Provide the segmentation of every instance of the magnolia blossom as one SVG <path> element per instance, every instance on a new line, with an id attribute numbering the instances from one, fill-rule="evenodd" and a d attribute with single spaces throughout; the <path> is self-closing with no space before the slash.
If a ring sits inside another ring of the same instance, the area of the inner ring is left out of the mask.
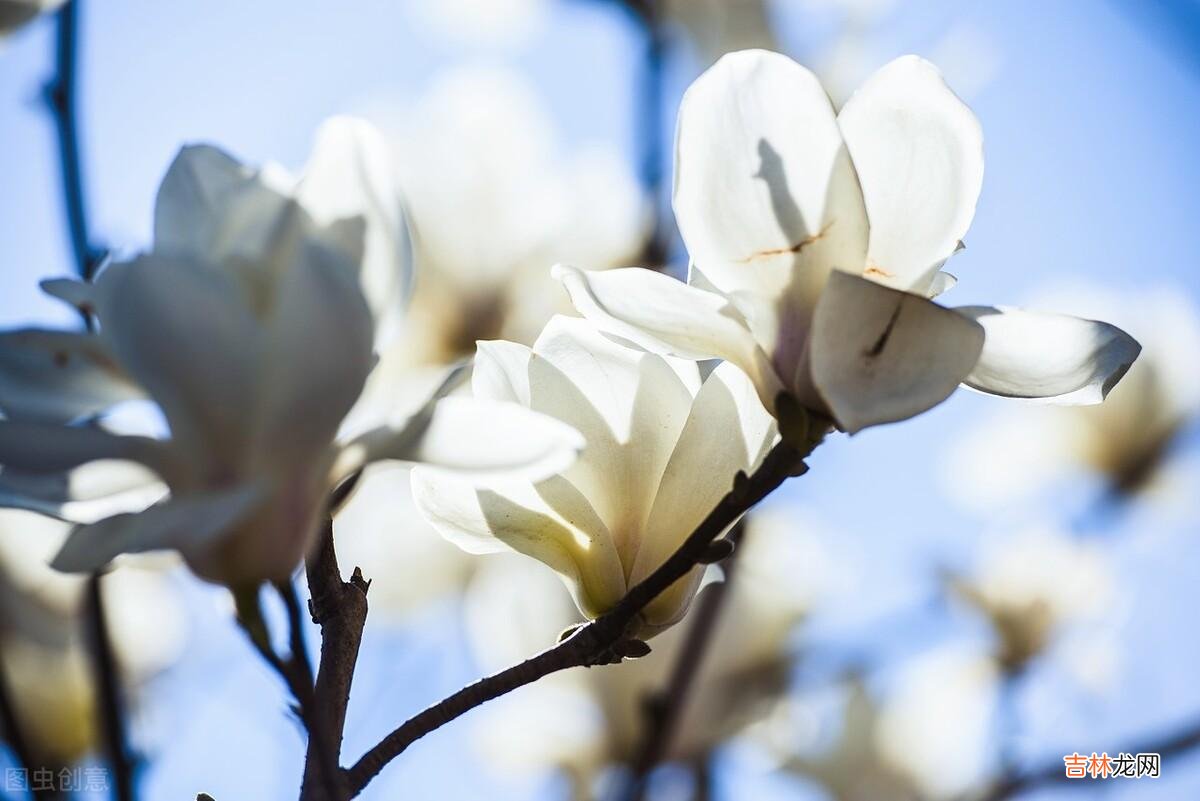
<path id="1" fill-rule="evenodd" d="M 45 563 L 68 535 L 69 525 L 24 511 L 2 510 L 0 519 L 0 668 L 35 763 L 46 767 L 71 765 L 97 746 L 99 725 L 95 717 L 96 701 L 83 619 L 84 579 L 54 571 Z M 136 702 L 139 686 L 175 662 L 183 648 L 186 622 L 180 603 L 161 567 L 144 563 L 126 563 L 105 577 L 101 586 L 106 616 L 120 678 L 127 697 Z"/>
<path id="2" fill-rule="evenodd" d="M 701 757 L 767 713 L 786 691 L 798 625 L 824 594 L 830 562 L 809 522 L 781 511 L 768 511 L 750 517 L 738 557 L 737 572 L 714 632 L 714 646 L 701 663 L 666 759 L 679 761 Z M 503 769 L 532 773 L 563 771 L 583 784 L 593 781 L 604 767 L 633 761 L 644 729 L 644 699 L 667 685 L 692 624 L 691 617 L 655 638 L 652 654 L 629 663 L 556 674 L 484 709 L 475 735 L 487 759 Z M 504 667 L 546 646 L 558 632 L 579 620 L 557 583 L 526 559 L 486 559 L 469 587 L 466 599 L 468 633 L 476 654 L 487 669 Z"/>
<path id="3" fill-rule="evenodd" d="M 1115 580 L 1106 553 L 1095 543 L 1082 542 L 1049 529 L 1033 528 L 988 541 L 979 554 L 977 568 L 972 574 L 951 577 L 951 587 L 957 595 L 984 614 L 991 624 L 996 636 L 996 659 L 1006 670 L 1017 672 L 1049 647 L 1054 637 L 1070 630 L 1082 631 L 1084 637 L 1097 640 L 1097 626 L 1112 612 Z"/>
<path id="4" fill-rule="evenodd" d="M 413 470 L 413 492 L 419 510 L 438 531 L 471 553 L 515 550 L 542 561 L 563 576 L 581 611 L 591 619 L 604 613 L 670 556 L 727 491 L 736 472 L 755 470 L 777 437 L 774 422 L 758 403 L 748 379 L 732 365 L 720 365 L 702 381 L 696 364 L 619 345 L 578 318 L 553 317 L 532 348 L 504 341 L 479 343 L 472 386 L 476 398 L 517 403 L 578 429 L 587 443 L 579 461 L 544 481 L 496 481 L 483 488 L 425 469 Z M 641 611 L 644 635 L 653 634 L 681 619 L 700 582 L 703 570 L 697 567 Z"/>
<path id="5" fill-rule="evenodd" d="M 643 268 L 599 273 L 557 268 L 579 311 L 605 328 L 652 350 L 690 358 L 720 357 L 738 365 L 751 377 L 765 406 L 774 411 L 779 393 L 790 393 L 805 407 L 830 416 L 847 432 L 911 417 L 943 401 L 960 383 L 990 394 L 1076 404 L 1100 402 L 1137 356 L 1139 344 L 1112 325 L 1064 316 L 982 306 L 946 308 L 930 301 L 955 281 L 939 268 L 962 244 L 983 179 L 982 139 L 978 121 L 927 62 L 910 55 L 889 63 L 868 80 L 836 115 L 816 77 L 788 58 L 761 50 L 728 54 L 690 87 L 681 105 L 676 136 L 675 215 L 692 263 L 687 285 Z"/>
<path id="6" fill-rule="evenodd" d="M 298 181 L 274 167 L 252 170 L 213 146 L 188 146 L 176 157 L 158 192 L 153 250 L 107 266 L 93 285 L 70 281 L 47 282 L 46 291 L 95 314 L 97 334 L 27 329 L 0 334 L 0 407 L 9 419 L 0 422 L 0 465 L 16 473 L 16 485 L 30 476 L 68 480 L 33 486 L 54 497 L 29 497 L 27 506 L 66 514 L 73 468 L 100 460 L 131 462 L 149 471 L 170 491 L 166 501 L 98 519 L 75 529 L 54 562 L 68 572 L 97 569 L 119 553 L 168 548 L 179 550 L 195 572 L 206 579 L 236 587 L 288 577 L 314 537 L 332 489 L 366 464 L 387 458 L 423 462 L 469 471 L 528 470 L 537 478 L 563 468 L 579 445 L 577 432 L 513 404 L 454 398 L 427 404 L 405 418 L 390 403 L 394 389 L 372 380 L 376 348 L 397 327 L 409 274 L 408 234 L 382 141 L 372 129 L 353 119 L 335 119 L 322 128 L 312 158 Z M 67 424 L 130 397 L 153 400 L 171 431 L 167 439 L 112 433 L 99 426 Z"/>
<path id="7" fill-rule="evenodd" d="M 1169 490 L 1181 463 L 1176 457 L 1181 435 L 1200 413 L 1200 311 L 1180 287 L 1162 286 L 1119 294 L 1082 284 L 1041 293 L 1071 308 L 1120 320 L 1146 345 L 1142 355 L 1103 405 L 1084 408 L 1012 408 L 985 420 L 957 441 L 946 457 L 947 490 L 966 506 L 987 512 L 1061 487 L 1061 481 L 1084 471 L 1099 477 L 1108 493 L 1119 498 Z M 1195 478 L 1178 482 L 1189 493 Z"/>
<path id="8" fill-rule="evenodd" d="M 599 269 L 623 263 L 640 249 L 647 223 L 642 195 L 625 158 L 612 147 L 596 141 L 568 151 L 542 98 L 518 72 L 477 68 L 456 68 L 439 77 L 395 126 L 397 162 L 416 232 L 416 255 L 420 268 L 403 345 L 411 365 L 442 364 L 473 354 L 476 340 L 501 338 L 529 344 L 552 314 L 569 309 L 560 287 L 547 274 L 547 266 L 557 261 L 578 261 Z"/>
<path id="9" fill-rule="evenodd" d="M 63 4 L 64 0 L 0 0 L 0 36 L 15 30 L 40 15 L 54 11 Z"/>

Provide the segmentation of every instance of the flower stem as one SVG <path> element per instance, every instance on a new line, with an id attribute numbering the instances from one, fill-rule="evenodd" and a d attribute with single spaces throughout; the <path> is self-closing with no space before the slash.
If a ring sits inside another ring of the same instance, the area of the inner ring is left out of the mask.
<path id="1" fill-rule="evenodd" d="M 99 716 L 102 727 L 103 743 L 113 776 L 114 796 L 118 801 L 132 801 L 135 796 L 133 777 L 133 760 L 127 746 L 117 667 L 108 632 L 101 589 L 102 574 L 94 573 L 89 577 L 86 587 L 86 624 L 93 658 L 92 662 L 99 702 Z"/>
<path id="2" fill-rule="evenodd" d="M 420 738 L 486 702 L 561 670 L 619 662 L 631 632 L 637 629 L 641 611 L 660 594 L 685 575 L 703 559 L 710 543 L 728 530 L 747 511 L 803 468 L 803 459 L 811 449 L 800 451 L 782 440 L 768 454 L 761 465 L 752 475 L 738 474 L 731 489 L 676 551 L 642 582 L 634 587 L 607 613 L 580 627 L 556 645 L 519 664 L 476 682 L 417 714 L 384 738 L 346 772 L 352 797 L 357 794 L 389 763 Z"/>

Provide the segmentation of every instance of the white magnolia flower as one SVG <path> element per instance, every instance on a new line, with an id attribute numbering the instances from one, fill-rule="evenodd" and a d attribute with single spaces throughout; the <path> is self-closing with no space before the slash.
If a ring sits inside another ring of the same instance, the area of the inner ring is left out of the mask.
<path id="1" fill-rule="evenodd" d="M 420 278 L 415 289 L 405 347 L 411 364 L 442 364 L 472 354 L 478 339 L 504 339 L 530 344 L 553 313 L 569 310 L 562 292 L 545 269 L 557 261 L 578 261 L 598 269 L 623 263 L 640 249 L 647 223 L 641 191 L 624 158 L 614 148 L 595 142 L 568 151 L 544 102 L 518 72 L 476 68 L 458 68 L 439 78 L 397 126 L 398 164 L 414 222 Z"/>
<path id="2" fill-rule="evenodd" d="M 713 634 L 713 642 L 700 667 L 666 759 L 679 761 L 700 757 L 767 713 L 787 688 L 797 626 L 821 596 L 829 562 L 808 523 L 777 512 L 754 513 L 738 555 L 737 572 Z M 533 773 L 563 770 L 582 782 L 593 780 L 604 767 L 634 760 L 644 726 L 645 698 L 667 686 L 693 621 L 691 616 L 656 638 L 650 655 L 628 663 L 560 673 L 484 709 L 476 735 L 485 756 L 499 767 Z M 546 647 L 561 629 L 578 622 L 578 615 L 555 582 L 525 559 L 484 559 L 465 596 L 468 628 L 472 646 L 486 669 L 500 669 Z"/>
<path id="3" fill-rule="evenodd" d="M 544 481 L 497 481 L 482 490 L 450 477 L 422 469 L 413 470 L 413 492 L 418 507 L 435 528 L 469 552 L 482 553 L 512 549 L 538 559 L 557 571 L 568 585 L 581 611 L 590 619 L 605 613 L 672 553 L 726 493 L 737 471 L 754 471 L 777 437 L 774 422 L 761 407 L 747 378 L 732 365 L 722 365 L 701 381 L 696 364 L 618 345 L 578 318 L 554 317 L 532 348 L 508 342 L 480 342 L 472 385 L 476 398 L 516 402 L 580 430 L 587 444 L 582 456 L 571 467 Z M 680 620 L 697 588 L 703 571 L 697 567 L 641 612 L 644 633 L 652 634 Z"/>
<path id="4" fill-rule="evenodd" d="M 45 564 L 68 535 L 70 525 L 26 512 L 3 509 L 0 520 L 0 666 L 28 744 L 39 766 L 71 765 L 97 746 L 98 723 L 95 719 L 95 699 L 84 621 L 84 579 L 59 573 Z M 101 585 L 109 631 L 120 678 L 128 698 L 135 702 L 140 685 L 174 663 L 182 652 L 187 624 L 180 602 L 163 571 L 149 564 L 125 564 L 105 576 Z"/>
<path id="5" fill-rule="evenodd" d="M 274 168 L 251 170 L 215 147 L 186 147 L 171 166 L 158 193 L 153 251 L 107 266 L 93 285 L 50 281 L 46 291 L 95 312 L 99 333 L 25 330 L 4 333 L 0 345 L 0 405 L 9 419 L 0 422 L 0 464 L 18 477 L 50 477 L 70 491 L 81 484 L 65 473 L 99 459 L 132 462 L 152 472 L 170 490 L 167 500 L 141 510 L 103 517 L 76 529 L 54 562 L 68 572 L 97 569 L 119 553 L 168 548 L 180 550 L 196 574 L 231 587 L 287 577 L 307 550 L 333 487 L 366 464 L 383 459 L 409 460 L 486 473 L 515 467 L 543 477 L 572 460 L 579 434 L 515 405 L 449 398 L 402 419 L 385 401 L 391 389 L 370 380 L 376 345 L 395 328 L 409 271 L 408 236 L 381 138 L 361 122 L 336 118 L 322 129 L 311 161 L 297 182 Z M 155 402 L 170 429 L 169 439 L 117 435 L 95 426 L 62 424 L 139 396 Z M 26 505 L 64 515 L 71 497 L 34 497 Z"/>
<path id="6" fill-rule="evenodd" d="M 970 647 L 945 646 L 919 657 L 904 667 L 898 681 L 881 706 L 874 734 L 879 754 L 892 770 L 908 777 L 920 790 L 919 797 L 931 799 L 957 798 L 983 781 L 991 771 L 996 754 L 995 737 L 1001 675 L 994 661 Z"/>
<path id="7" fill-rule="evenodd" d="M 947 489 L 966 506 L 987 511 L 1060 488 L 1060 482 L 1085 470 L 1099 477 L 1112 495 L 1123 498 L 1169 485 L 1169 473 L 1177 465 L 1172 458 L 1181 435 L 1200 412 L 1200 311 L 1180 287 L 1162 287 L 1120 294 L 1084 285 L 1044 293 L 1073 310 L 1121 321 L 1145 345 L 1141 356 L 1102 406 L 1082 408 L 1010 408 L 992 417 L 959 439 L 946 458 Z"/>
<path id="8" fill-rule="evenodd" d="M 63 4 L 64 0 L 0 0 L 0 37 L 19 28 L 40 15 L 55 11 Z"/>
<path id="9" fill-rule="evenodd" d="M 676 134 L 675 215 L 693 264 L 688 285 L 641 268 L 593 273 L 560 266 L 558 271 L 579 310 L 605 328 L 653 350 L 691 358 L 721 357 L 745 369 L 770 410 L 781 392 L 790 393 L 806 407 L 831 416 L 848 432 L 913 416 L 943 401 L 960 383 L 991 394 L 1077 404 L 1099 402 L 1135 359 L 1140 346 L 1113 325 L 1061 316 L 982 306 L 949 309 L 929 301 L 954 282 L 940 267 L 958 249 L 973 215 L 984 172 L 979 122 L 928 63 L 910 55 L 880 69 L 836 115 L 814 75 L 784 56 L 758 50 L 727 55 L 693 84 L 682 101 Z"/>
<path id="10" fill-rule="evenodd" d="M 971 575 L 951 577 L 951 586 L 958 595 L 987 616 L 996 635 L 996 659 L 1009 671 L 1018 671 L 1048 648 L 1053 638 L 1071 629 L 1089 624 L 1091 634 L 1112 610 L 1115 580 L 1106 552 L 1093 543 L 1086 543 L 1049 529 L 1034 528 L 989 541 L 980 551 L 977 568 Z"/>

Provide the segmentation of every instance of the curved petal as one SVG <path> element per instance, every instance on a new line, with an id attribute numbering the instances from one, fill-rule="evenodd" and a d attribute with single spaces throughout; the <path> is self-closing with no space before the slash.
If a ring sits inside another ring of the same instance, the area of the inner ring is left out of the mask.
<path id="1" fill-rule="evenodd" d="M 94 284 L 69 278 L 44 279 L 38 284 L 44 293 L 71 306 L 77 310 L 86 313 L 94 312 Z"/>
<path id="2" fill-rule="evenodd" d="M 169 451 L 165 442 L 146 437 L 116 435 L 97 427 L 87 426 L 65 426 L 33 422 L 0 420 L 0 466 L 23 472 L 42 474 L 58 474 L 96 460 L 126 460 L 145 465 L 165 477 L 169 477 L 172 469 Z"/>
<path id="3" fill-rule="evenodd" d="M 529 407 L 530 403 L 529 364 L 532 357 L 532 349 L 520 344 L 498 340 L 477 342 L 477 346 L 472 377 L 472 391 L 475 397 L 489 400 L 513 402 Z"/>
<path id="4" fill-rule="evenodd" d="M 166 496 L 167 488 L 157 475 L 140 464 L 117 460 L 99 460 L 59 473 L 24 473 L 8 468 L 0 468 L 0 507 L 24 509 L 75 523 L 91 523 L 116 514 L 141 511 Z"/>
<path id="5" fill-rule="evenodd" d="M 587 322 L 576 318 L 553 317 L 535 343 L 529 370 L 531 408 L 570 425 L 581 433 L 587 445 L 578 461 L 563 475 L 586 496 L 615 538 L 624 564 L 630 567 L 637 547 L 637 537 L 648 516 L 659 481 L 692 405 L 693 395 L 666 357 L 617 344 Z"/>
<path id="6" fill-rule="evenodd" d="M 732 487 L 737 471 L 754 472 L 778 436 L 775 421 L 763 407 L 749 379 L 733 365 L 727 362 L 717 367 L 702 386 L 663 475 L 629 578 L 630 586 L 640 583 L 674 552 Z M 667 626 L 681 618 L 705 571 L 697 569 L 656 598 L 642 613 L 650 627 Z"/>
<path id="7" fill-rule="evenodd" d="M 100 412 L 119 402 L 141 397 L 143 392 L 124 374 L 100 339 L 93 334 L 31 329 L 0 332 L 0 410 L 11 419 L 23 419 L 47 422 L 67 422 Z"/>
<path id="8" fill-rule="evenodd" d="M 262 363 L 258 371 L 253 437 L 259 462 L 286 466 L 301 461 L 310 461 L 330 447 L 338 429 L 362 391 L 373 364 L 373 319 L 357 283 L 346 278 L 354 269 L 340 253 L 315 242 L 305 242 L 286 273 L 280 277 L 270 317 L 264 321 Z"/>
<path id="9" fill-rule="evenodd" d="M 562 471 L 574 461 L 584 442 L 579 433 L 565 424 L 516 404 L 452 396 L 437 402 L 431 412 L 415 415 L 404 428 L 380 428 L 367 433 L 350 443 L 339 459 L 335 474 L 343 477 L 368 462 L 390 459 L 418 463 L 457 473 L 471 479 L 520 478 L 536 480 Z"/>
<path id="10" fill-rule="evenodd" d="M 783 387 L 766 354 L 755 340 L 745 319 L 729 300 L 716 293 L 683 283 L 660 273 L 639 268 L 630 268 L 600 271 L 586 271 L 564 265 L 555 265 L 553 274 L 566 288 L 576 309 L 590 321 L 605 331 L 628 340 L 653 352 L 694 360 L 720 358 L 734 363 L 749 375 L 754 382 L 765 405 L 773 409 L 774 400 Z"/>
<path id="11" fill-rule="evenodd" d="M 96 285 L 97 314 L 102 324 L 102 334 L 120 363 L 162 408 L 174 438 L 191 454 L 239 454 L 246 445 L 246 433 L 251 424 L 262 344 L 261 330 L 237 281 L 229 273 L 187 260 L 150 254 L 130 262 L 113 264 L 101 274 Z"/>
<path id="12" fill-rule="evenodd" d="M 857 172 L 870 223 L 870 231 L 866 277 L 895 288 L 924 293 L 937 268 L 954 253 L 972 221 L 983 178 L 982 130 L 972 111 L 949 89 L 935 66 L 915 56 L 904 56 L 882 67 L 849 99 L 837 118 Z"/>
<path id="13" fill-rule="evenodd" d="M 470 483 L 418 467 L 412 471 L 413 500 L 425 519 L 444 537 L 471 553 L 489 553 L 511 548 L 541 561 L 567 579 L 582 611 L 590 617 L 597 617 L 621 599 L 626 591 L 625 575 L 610 536 L 586 501 L 576 492 L 571 496 L 563 493 L 573 488 L 560 478 L 550 482 L 555 492 L 553 507 L 544 497 L 539 486 L 509 481 L 490 488 L 475 488 Z"/>
<path id="14" fill-rule="evenodd" d="M 811 380 L 840 426 L 851 434 L 872 425 L 908 419 L 944 401 L 976 365 L 983 346 L 984 330 L 971 320 L 919 296 L 895 290 L 858 276 L 834 273 L 818 304 L 810 348 Z"/>
<path id="15" fill-rule="evenodd" d="M 53 568 L 66 572 L 90 572 L 101 568 L 118 555 L 165 549 L 195 548 L 220 537 L 252 511 L 262 493 L 255 487 L 239 487 L 226 491 L 171 499 L 139 513 L 118 515 L 73 530 L 52 563 Z"/>
<path id="16" fill-rule="evenodd" d="M 396 333 L 412 282 L 413 249 L 403 201 L 388 143 L 372 125 L 362 119 L 338 116 L 325 121 L 319 128 L 312 154 L 296 189 L 297 198 L 318 224 L 327 225 L 337 220 L 359 216 L 366 220 L 364 255 L 360 275 L 364 294 L 377 322 L 377 344 L 388 340 Z"/>
<path id="17" fill-rule="evenodd" d="M 1099 404 L 1128 370 L 1142 350 L 1140 344 L 1121 329 L 1106 323 L 1056 314 L 1033 312 L 1016 309 L 977 306 L 954 309 L 983 326 L 986 338 L 978 363 L 964 382 L 968 387 L 990 394 L 1067 405 Z"/>
<path id="18" fill-rule="evenodd" d="M 726 55 L 692 84 L 682 99 L 677 123 L 673 208 L 690 256 L 710 280 L 726 294 L 742 292 L 778 304 L 779 309 L 763 318 L 781 330 L 755 330 L 758 339 L 770 353 L 781 339 L 807 330 L 812 309 L 830 269 L 861 271 L 867 248 L 867 219 L 856 175 L 827 95 L 813 74 L 787 57 L 765 51 L 751 50 Z"/>
<path id="19" fill-rule="evenodd" d="M 276 212 L 282 200 L 276 193 L 258 185 L 256 171 L 245 166 L 223 150 L 209 145 L 190 145 L 182 148 L 170 165 L 158 189 L 154 214 L 154 241 L 156 250 L 178 254 L 198 255 L 208 253 L 224 237 L 229 205 L 237 192 L 256 191 L 276 200 L 271 206 Z"/>

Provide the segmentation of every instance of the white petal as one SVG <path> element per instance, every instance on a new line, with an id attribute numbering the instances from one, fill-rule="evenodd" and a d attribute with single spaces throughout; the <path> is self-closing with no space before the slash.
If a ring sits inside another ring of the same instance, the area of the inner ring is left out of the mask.
<path id="1" fill-rule="evenodd" d="M 277 209 L 282 198 L 258 185 L 255 171 L 244 166 L 231 156 L 218 148 L 206 145 L 190 145 L 181 149 L 170 166 L 160 185 L 155 203 L 154 240 L 156 250 L 176 253 L 197 255 L 212 251 L 215 245 L 224 237 L 230 203 L 238 193 L 261 192 L 278 199 L 272 206 Z"/>
<path id="2" fill-rule="evenodd" d="M 553 272 L 566 288 L 577 310 L 601 329 L 654 352 L 689 359 L 721 358 L 734 363 L 751 376 L 765 404 L 773 409 L 774 399 L 783 388 L 767 356 L 755 340 L 744 317 L 725 297 L 694 286 L 690 286 L 657 272 L 636 268 L 601 271 L 586 271 L 558 264 Z"/>
<path id="3" fill-rule="evenodd" d="M 490 400 L 514 402 L 526 406 L 530 405 L 529 367 L 532 351 L 525 345 L 499 340 L 497 341 L 478 341 L 472 376 L 472 391 L 475 397 Z"/>
<path id="4" fill-rule="evenodd" d="M 776 422 L 763 407 L 747 377 L 731 363 L 723 363 L 707 379 L 701 388 L 664 473 L 629 579 L 631 587 L 641 582 L 675 551 L 731 488 L 737 471 L 751 472 L 759 465 L 776 438 Z M 704 570 L 696 570 L 657 598 L 643 613 L 648 624 L 653 627 L 669 625 L 683 616 L 692 593 L 696 590 Z"/>
<path id="5" fill-rule="evenodd" d="M 812 381 L 840 426 L 852 434 L 868 426 L 907 419 L 944 401 L 977 363 L 983 344 L 983 329 L 965 317 L 924 298 L 887 287 L 864 278 L 835 272 L 818 305 L 810 348 Z"/>
<path id="6" fill-rule="evenodd" d="M 934 273 L 926 290 L 926 296 L 931 299 L 935 298 L 948 291 L 957 285 L 958 279 L 953 274 L 943 271 L 939 271 Z"/>
<path id="7" fill-rule="evenodd" d="M 321 124 L 312 154 L 296 190 L 296 196 L 318 224 L 327 225 L 339 219 L 362 216 L 366 223 L 364 254 L 360 275 L 363 291 L 378 323 L 379 335 L 377 342 L 387 341 L 396 332 L 412 281 L 412 242 L 389 145 L 380 133 L 365 120 L 338 116 Z"/>
<path id="8" fill-rule="evenodd" d="M 934 66 L 915 56 L 904 56 L 881 68 L 854 94 L 839 114 L 838 121 L 858 174 L 871 227 L 866 276 L 895 288 L 923 293 L 934 272 L 954 252 L 972 221 L 983 178 L 982 130 L 972 111 L 950 90 Z"/>
<path id="9" fill-rule="evenodd" d="M 373 328 L 371 314 L 357 282 L 348 279 L 354 272 L 341 253 L 312 240 L 303 244 L 279 282 L 271 313 L 265 324 L 262 359 L 258 383 L 254 441 L 262 461 L 286 466 L 304 460 L 312 461 L 331 444 L 338 429 L 362 391 L 373 364 Z"/>
<path id="10" fill-rule="evenodd" d="M 169 476 L 172 471 L 169 452 L 162 441 L 139 436 L 119 436 L 93 426 L 64 426 L 32 422 L 0 420 L 0 466 L 27 473 L 50 474 L 62 473 L 92 461 L 112 459 L 133 461 L 147 466 L 164 476 Z"/>
<path id="11" fill-rule="evenodd" d="M 405 427 L 377 429 L 351 442 L 340 460 L 336 473 L 343 474 L 369 462 L 390 459 L 423 464 L 460 474 L 473 480 L 520 477 L 533 481 L 560 472 L 574 461 L 584 442 L 579 433 L 569 426 L 516 404 L 457 397 L 440 400 L 429 414 L 417 414 Z"/>
<path id="12" fill-rule="evenodd" d="M 420 467 L 412 472 L 413 499 L 423 516 L 441 534 L 470 553 L 487 553 L 510 548 L 543 562 L 563 576 L 572 588 L 581 610 L 593 618 L 607 610 L 623 596 L 626 590 L 624 572 L 607 530 L 583 497 L 560 477 L 538 486 L 508 481 L 491 488 L 477 488 L 462 480 Z"/>
<path id="13" fill-rule="evenodd" d="M 0 468 L 0 507 L 24 509 L 76 523 L 90 523 L 120 513 L 139 511 L 162 499 L 167 493 L 167 487 L 156 474 L 140 464 L 117 460 L 99 460 L 59 473 L 24 473 L 8 468 Z"/>
<path id="14" fill-rule="evenodd" d="M 1141 345 L 1121 329 L 1106 323 L 1056 314 L 1032 312 L 1009 308 L 963 307 L 955 310 L 982 325 L 987 337 L 976 368 L 965 379 L 966 386 L 986 393 L 1008 397 L 1031 399 L 1066 405 L 1099 404 L 1126 372 L 1140 353 Z"/>
<path id="15" fill-rule="evenodd" d="M 94 284 L 67 278 L 47 279 L 40 282 L 39 286 L 46 294 L 59 300 L 80 311 L 91 312 L 94 308 Z"/>
<path id="16" fill-rule="evenodd" d="M 10 418 L 55 422 L 67 422 L 102 411 L 119 402 L 140 397 L 143 393 L 121 370 L 104 344 L 96 335 L 59 331 L 25 329 L 0 332 L 0 411 Z"/>
<path id="17" fill-rule="evenodd" d="M 164 549 L 192 548 L 220 537 L 251 511 L 262 494 L 255 487 L 240 487 L 227 491 L 172 499 L 139 513 L 118 515 L 73 530 L 51 565 L 57 569 L 66 572 L 89 572 L 101 568 L 118 555 Z"/>
<path id="18" fill-rule="evenodd" d="M 162 408 L 174 438 L 191 454 L 237 454 L 245 447 L 254 404 L 261 348 L 261 330 L 238 283 L 226 272 L 179 258 L 145 255 L 131 262 L 113 264 L 101 274 L 96 286 L 97 313 L 102 325 L 102 336 L 109 342 L 120 363 Z"/>
<path id="19" fill-rule="evenodd" d="M 679 228 L 690 255 L 701 270 L 724 294 L 742 293 L 780 303 L 773 322 L 784 330 L 755 330 L 768 352 L 790 332 L 807 330 L 812 309 L 829 269 L 861 271 L 867 246 L 866 214 L 856 176 L 829 100 L 815 76 L 785 56 L 763 51 L 744 51 L 725 56 L 693 83 L 682 99 L 677 126 L 673 204 Z"/>
<path id="20" fill-rule="evenodd" d="M 549 322 L 535 344 L 529 370 L 531 408 L 575 427 L 587 442 L 582 456 L 564 475 L 585 495 L 615 537 L 624 564 L 631 565 L 637 546 L 637 537 L 649 513 L 659 481 L 692 405 L 692 394 L 665 357 L 616 344 L 583 319 L 556 317 Z"/>

